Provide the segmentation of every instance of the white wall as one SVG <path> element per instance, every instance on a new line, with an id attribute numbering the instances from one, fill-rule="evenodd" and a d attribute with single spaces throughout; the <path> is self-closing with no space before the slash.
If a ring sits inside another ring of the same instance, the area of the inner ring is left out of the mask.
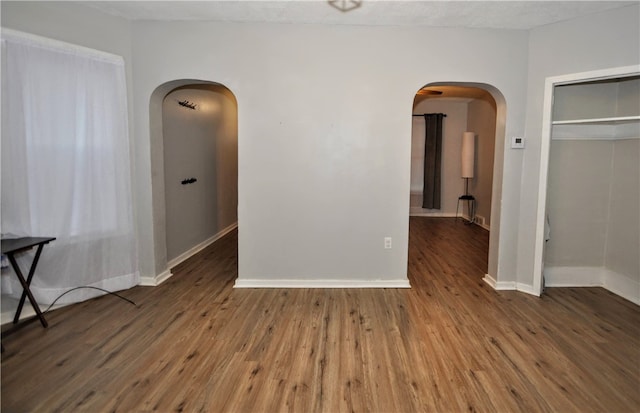
<path id="1" fill-rule="evenodd" d="M 640 256 L 640 136 L 635 139 L 626 139 L 613 141 L 613 147 L 611 177 L 611 195 L 606 246 L 604 260 L 604 267 L 633 280 L 636 286 L 636 295 L 640 298 Z"/>
<path id="2" fill-rule="evenodd" d="M 610 139 L 595 139 L 555 140 L 551 142 L 547 207 L 551 225 L 550 240 L 546 243 L 545 258 L 545 281 L 548 286 L 602 286 L 640 305 L 640 217 L 640 140 L 637 136 L 640 126 L 636 125 L 636 138 Z"/>
<path id="3" fill-rule="evenodd" d="M 547 210 L 550 222 L 551 236 L 546 245 L 545 258 L 545 267 L 603 267 L 609 214 L 613 142 L 604 140 L 552 140 L 550 150 Z"/>
<path id="4" fill-rule="evenodd" d="M 237 113 L 235 99 L 224 87 L 212 84 L 187 86 L 176 89 L 167 95 L 163 103 L 163 129 L 166 221 L 167 259 L 171 261 L 219 234 L 237 222 Z M 196 103 L 198 107 L 194 111 L 177 104 L 184 100 Z M 181 181 L 196 177 L 196 182 L 184 186 Z"/>
<path id="5" fill-rule="evenodd" d="M 475 196 L 477 204 L 477 216 L 484 218 L 484 223 L 485 227 L 490 227 L 491 223 L 492 193 L 495 148 L 496 130 L 496 106 L 495 101 L 487 99 L 475 99 L 469 102 L 468 111 L 467 130 L 476 133 L 476 145 L 475 162 L 476 178 L 470 182 L 470 192 Z"/>
<path id="6" fill-rule="evenodd" d="M 240 279 L 305 279 L 406 280 L 408 227 L 411 114 L 413 98 L 419 87 L 434 81 L 487 82 L 502 91 L 508 103 L 507 134 L 522 133 L 527 33 L 520 31 L 442 29 L 214 23 L 166 23 L 138 22 L 133 29 L 134 73 L 135 121 L 138 140 L 150 143 L 148 99 L 157 86 L 173 79 L 190 78 L 220 82 L 235 93 L 238 103 L 239 125 L 239 267 Z M 422 53 L 425 39 L 437 39 L 429 53 Z M 394 249 L 383 250 L 383 237 L 393 237 Z M 502 254 L 509 258 L 516 251 L 506 245 Z M 502 205 L 508 216 L 513 205 L 508 199 Z M 483 63 L 470 67 L 468 59 Z M 162 262 L 156 262 L 156 268 L 162 271 Z"/>
<path id="7" fill-rule="evenodd" d="M 503 217 L 503 226 L 513 218 L 512 224 L 518 229 L 517 244 L 517 266 L 512 275 L 517 283 L 530 288 L 533 284 L 534 251 L 538 190 L 544 85 L 547 77 L 629 65 L 640 64 L 640 12 L 638 4 L 631 6 L 545 26 L 530 31 L 528 67 L 529 76 L 527 97 L 526 148 L 518 152 L 518 157 L 522 157 L 522 177 L 514 182 L 505 182 L 504 193 L 508 194 L 519 193 L 519 207 L 516 216 Z M 510 167 L 505 164 L 505 178 Z"/>

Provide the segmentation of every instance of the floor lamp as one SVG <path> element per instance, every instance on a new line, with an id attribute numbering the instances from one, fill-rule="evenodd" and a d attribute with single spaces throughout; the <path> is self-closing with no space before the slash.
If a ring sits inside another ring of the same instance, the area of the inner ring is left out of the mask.
<path id="1" fill-rule="evenodd" d="M 456 210 L 456 218 L 457 220 L 459 206 L 461 201 L 467 203 L 467 208 L 469 216 L 468 224 L 475 222 L 476 201 L 474 196 L 468 193 L 469 180 L 474 177 L 475 138 L 475 132 L 464 132 L 462 138 L 461 161 L 461 174 L 463 179 L 465 179 L 465 194 L 459 197 Z"/>

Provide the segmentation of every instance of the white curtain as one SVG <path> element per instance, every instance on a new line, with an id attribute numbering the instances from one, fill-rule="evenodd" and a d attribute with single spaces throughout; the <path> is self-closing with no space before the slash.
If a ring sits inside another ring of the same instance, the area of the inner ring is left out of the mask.
<path id="1" fill-rule="evenodd" d="M 3 29 L 2 36 L 2 52 L 1 229 L 3 236 L 50 236 L 58 238 L 44 247 L 32 284 L 32 290 L 38 303 L 47 304 L 69 289 L 80 286 L 94 286 L 112 291 L 126 289 L 138 284 L 139 278 L 133 220 L 126 92 L 123 58 L 114 55 Z M 3 269 L 3 293 L 19 297 L 22 290 L 15 276 Z M 93 289 L 81 289 L 65 295 L 58 303 L 82 301 L 102 293 Z M 34 251 L 19 258 L 25 278 Z"/>

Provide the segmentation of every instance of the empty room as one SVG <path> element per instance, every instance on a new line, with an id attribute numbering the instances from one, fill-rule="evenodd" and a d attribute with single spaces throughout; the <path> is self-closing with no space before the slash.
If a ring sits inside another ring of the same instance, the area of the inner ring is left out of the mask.
<path id="1" fill-rule="evenodd" d="M 2 336 L 1 411 L 414 412 L 631 412 L 640 410 L 640 6 L 639 1 L 465 1 L 285 0 L 277 1 L 2 1 L 1 274 Z"/>

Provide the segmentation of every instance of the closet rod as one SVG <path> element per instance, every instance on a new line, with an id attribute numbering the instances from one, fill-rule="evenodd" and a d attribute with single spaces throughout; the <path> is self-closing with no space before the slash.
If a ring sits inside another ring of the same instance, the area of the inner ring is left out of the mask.
<path id="1" fill-rule="evenodd" d="M 414 114 L 411 116 L 421 116 L 421 117 L 425 115 L 429 115 L 427 114 Z M 443 114 L 443 117 L 447 117 L 447 115 L 445 114 Z"/>

